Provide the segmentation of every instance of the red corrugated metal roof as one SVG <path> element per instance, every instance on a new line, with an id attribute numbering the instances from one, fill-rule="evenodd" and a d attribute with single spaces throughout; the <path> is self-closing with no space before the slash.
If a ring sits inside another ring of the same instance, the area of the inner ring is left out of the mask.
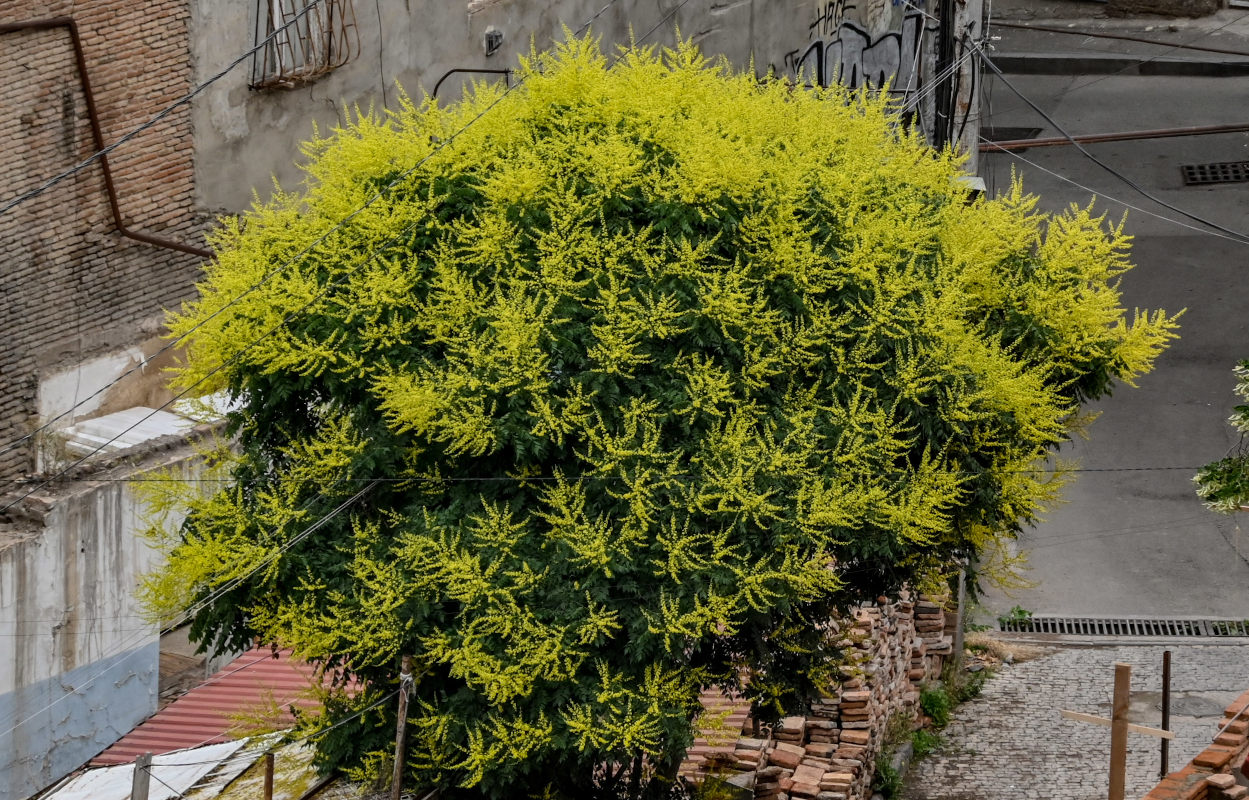
<path id="1" fill-rule="evenodd" d="M 94 759 L 91 766 L 129 763 L 145 752 L 156 754 L 238 738 L 227 733 L 239 724 L 233 717 L 277 705 L 286 721 L 293 721 L 288 709 L 293 704 L 302 708 L 314 708 L 318 704 L 308 696 L 314 680 L 314 667 L 291 658 L 290 651 L 280 651 L 275 659 L 272 650 L 266 647 L 246 652 L 201 684 L 156 713 Z"/>

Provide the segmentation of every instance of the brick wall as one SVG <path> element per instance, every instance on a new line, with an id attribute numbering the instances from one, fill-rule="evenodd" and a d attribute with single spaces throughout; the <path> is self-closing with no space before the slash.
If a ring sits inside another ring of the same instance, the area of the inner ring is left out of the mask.
<path id="1" fill-rule="evenodd" d="M 952 650 L 950 637 L 944 634 L 945 615 L 940 604 L 925 596 L 914 602 L 906 598 L 857 611 L 854 617 L 831 628 L 851 655 L 840 685 L 829 687 L 826 695 L 813 704 L 805 716 L 786 718 L 778 725 L 755 736 L 747 702 L 709 692 L 702 700 L 718 725 L 709 726 L 688 753 L 680 773 L 695 782 L 712 773 L 762 800 L 786 797 L 825 800 L 868 800 L 876 761 L 884 745 L 889 720 L 899 715 L 910 721 L 917 718 L 920 684 L 939 678 L 945 658 Z"/>
<path id="2" fill-rule="evenodd" d="M 1236 774 L 1249 778 L 1249 704 L 1249 690 L 1225 709 L 1220 725 L 1221 733 L 1217 733 L 1211 745 L 1199 754 L 1185 767 L 1169 775 L 1145 796 L 1144 800 L 1243 800 L 1249 796 L 1249 788 L 1237 783 Z"/>
<path id="3" fill-rule="evenodd" d="M 122 238 L 116 233 L 98 163 L 0 217 L 0 450 L 38 425 L 36 399 L 40 373 L 140 341 L 159 328 L 163 309 L 191 296 L 199 262 L 196 257 Z M 102 0 L 7 0 L 0 11 L 0 22 L 11 23 L 71 14 L 78 23 L 105 141 L 111 143 L 190 90 L 190 70 L 187 41 L 188 0 L 133 0 L 124 4 Z M 60 29 L 0 33 L 0 192 L 1 204 L 91 155 L 94 148 L 69 31 Z M 119 149 L 110 157 L 125 224 L 135 230 L 202 246 L 193 212 L 189 114 L 184 107 Z M 0 480 L 32 469 L 32 447 L 0 452 Z"/>

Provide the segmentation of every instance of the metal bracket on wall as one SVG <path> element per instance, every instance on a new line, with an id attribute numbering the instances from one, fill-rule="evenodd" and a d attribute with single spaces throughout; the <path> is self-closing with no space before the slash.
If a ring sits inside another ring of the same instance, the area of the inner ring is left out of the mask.
<path id="1" fill-rule="evenodd" d="M 76 61 L 80 85 L 84 96 L 95 150 L 99 152 L 105 149 L 102 131 L 89 79 L 86 61 L 77 24 L 72 17 L 54 17 L 11 23 L 0 24 L 0 34 L 26 31 L 64 28 L 69 31 Z M 118 198 L 110 166 L 106 155 L 100 155 L 98 159 L 101 167 L 110 208 L 118 233 L 129 239 L 206 258 L 211 258 L 211 251 L 189 245 L 163 237 L 131 230 L 122 221 Z"/>
<path id="2" fill-rule="evenodd" d="M 494 74 L 504 75 L 505 81 L 509 81 L 512 71 L 511 69 L 499 69 L 453 68 L 442 75 L 436 83 L 431 94 L 431 98 L 436 98 L 439 89 L 443 82 L 449 77 L 454 74 L 461 73 Z"/>

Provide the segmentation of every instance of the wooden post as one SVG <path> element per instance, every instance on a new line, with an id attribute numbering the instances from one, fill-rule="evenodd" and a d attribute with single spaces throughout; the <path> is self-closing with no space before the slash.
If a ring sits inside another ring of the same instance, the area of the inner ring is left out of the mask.
<path id="1" fill-rule="evenodd" d="M 1131 665 L 1116 662 L 1114 684 L 1111 737 L 1109 800 L 1124 800 L 1128 725 L 1127 715 L 1129 711 Z"/>
<path id="2" fill-rule="evenodd" d="M 1130 682 L 1131 668 L 1129 664 L 1116 663 L 1112 719 L 1107 719 L 1084 713 L 1061 710 L 1060 714 L 1063 718 L 1111 727 L 1111 756 L 1108 800 L 1124 800 L 1127 744 L 1127 736 L 1129 732 L 1154 736 L 1164 739 L 1174 738 L 1173 732 L 1132 724 L 1127 721 L 1130 698 Z"/>
<path id="3" fill-rule="evenodd" d="M 1166 650 L 1163 654 L 1162 693 L 1162 715 L 1161 728 L 1169 731 L 1170 715 L 1171 650 Z M 1161 753 L 1160 780 L 1165 779 L 1169 771 L 1169 740 L 1164 738 L 1161 742 Z"/>
<path id="4" fill-rule="evenodd" d="M 392 775 L 391 800 L 400 800 L 401 793 L 406 731 L 406 717 L 408 701 L 408 691 L 412 682 L 411 667 L 412 656 L 404 655 L 402 661 L 400 680 L 398 715 L 396 734 L 396 742 L 393 771 Z"/>
<path id="5" fill-rule="evenodd" d="M 963 666 L 964 636 L 967 567 L 965 563 L 961 568 L 959 573 L 957 606 L 956 610 L 957 618 L 954 633 L 953 649 L 954 667 L 955 672 L 957 675 Z"/>
<path id="6" fill-rule="evenodd" d="M 149 771 L 152 759 L 152 753 L 144 753 L 135 760 L 132 784 L 131 800 L 148 800 L 151 775 Z"/>
<path id="7" fill-rule="evenodd" d="M 275 761 L 274 753 L 272 751 L 265 753 L 265 760 L 263 794 L 263 800 L 273 800 L 274 771 Z"/>

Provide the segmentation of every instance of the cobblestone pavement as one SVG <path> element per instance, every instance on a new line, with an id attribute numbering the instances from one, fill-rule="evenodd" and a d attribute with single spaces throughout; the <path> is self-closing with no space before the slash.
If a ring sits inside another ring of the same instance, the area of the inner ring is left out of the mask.
<path id="1" fill-rule="evenodd" d="M 940 749 L 910 767 L 903 795 L 906 800 L 1101 800 L 1107 793 L 1110 728 L 1061 719 L 1060 708 L 1110 717 L 1114 662 L 1133 665 L 1131 721 L 1152 727 L 1160 726 L 1161 670 L 1163 650 L 1172 650 L 1172 728 L 1177 734 L 1170 747 L 1170 771 L 1178 770 L 1211 743 L 1224 708 L 1249 687 L 1249 646 L 1171 644 L 1164 646 L 1125 646 L 1055 649 L 1031 661 L 1003 666 L 986 683 L 980 696 L 955 709 Z M 1130 733 L 1126 787 L 1127 798 L 1140 798 L 1159 781 L 1159 739 Z"/>

